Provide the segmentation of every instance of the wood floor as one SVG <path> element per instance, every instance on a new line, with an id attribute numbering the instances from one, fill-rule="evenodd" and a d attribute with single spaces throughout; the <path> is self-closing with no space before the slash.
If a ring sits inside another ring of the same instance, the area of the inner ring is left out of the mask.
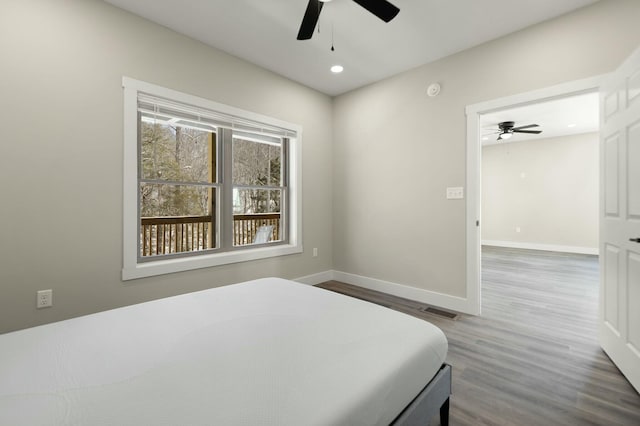
<path id="1" fill-rule="evenodd" d="M 624 378 L 600 348 L 596 339 L 598 295 L 598 262 L 595 256 L 488 247 L 484 247 L 482 257 L 482 316 L 461 315 L 454 321 L 423 312 L 425 305 L 333 281 L 318 286 L 390 307 L 434 323 L 444 331 L 449 341 L 448 361 L 453 367 L 453 393 L 451 401 L 450 424 L 455 425 L 640 425 L 640 396 Z"/>

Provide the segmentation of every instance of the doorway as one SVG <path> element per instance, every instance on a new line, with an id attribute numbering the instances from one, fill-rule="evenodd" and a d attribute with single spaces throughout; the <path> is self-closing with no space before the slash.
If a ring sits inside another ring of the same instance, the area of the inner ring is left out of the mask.
<path id="1" fill-rule="evenodd" d="M 599 92 L 590 92 L 484 114 L 480 118 L 483 133 L 481 163 L 481 246 L 536 250 L 564 253 L 598 254 L 599 238 Z"/>
<path id="2" fill-rule="evenodd" d="M 482 214 L 482 137 L 487 136 L 482 117 L 492 114 L 498 114 L 502 111 L 513 109 L 523 108 L 534 105 L 579 96 L 584 94 L 597 92 L 601 81 L 601 77 L 594 77 L 526 93 L 503 98 L 468 106 L 466 110 L 467 114 L 467 219 L 467 300 L 469 313 L 480 314 L 482 309 L 481 294 L 481 252 L 482 237 L 481 232 L 483 223 Z"/>

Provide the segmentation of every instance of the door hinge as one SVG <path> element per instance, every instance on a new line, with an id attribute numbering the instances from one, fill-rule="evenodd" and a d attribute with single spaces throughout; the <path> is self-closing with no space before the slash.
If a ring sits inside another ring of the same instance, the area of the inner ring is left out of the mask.
<path id="1" fill-rule="evenodd" d="M 480 223 L 480 221 L 478 220 L 476 220 L 476 226 L 479 227 Z"/>

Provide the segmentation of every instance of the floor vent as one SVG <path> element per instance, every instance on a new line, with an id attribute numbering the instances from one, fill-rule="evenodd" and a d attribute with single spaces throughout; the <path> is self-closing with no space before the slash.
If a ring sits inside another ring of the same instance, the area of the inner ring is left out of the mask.
<path id="1" fill-rule="evenodd" d="M 421 311 L 439 316 L 449 319 L 456 320 L 458 319 L 459 315 L 455 313 L 431 307 L 427 307 L 425 308 L 421 308 L 420 311 Z"/>

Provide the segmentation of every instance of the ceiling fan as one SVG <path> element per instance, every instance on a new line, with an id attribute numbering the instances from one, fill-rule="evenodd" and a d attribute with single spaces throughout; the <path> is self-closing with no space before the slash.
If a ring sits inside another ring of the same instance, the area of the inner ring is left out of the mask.
<path id="1" fill-rule="evenodd" d="M 331 0 L 309 0 L 297 37 L 298 40 L 306 40 L 311 38 L 317 24 L 324 3 Z M 386 22 L 390 21 L 399 13 L 399 8 L 385 0 L 352 0 L 379 18 Z"/>
<path id="2" fill-rule="evenodd" d="M 498 135 L 497 141 L 510 139 L 514 133 L 539 134 L 543 132 L 540 130 L 523 130 L 535 127 L 539 127 L 539 124 L 532 124 L 521 126 L 515 127 L 515 122 L 511 121 L 506 121 L 498 124 L 499 131 L 495 133 L 499 134 Z"/>

